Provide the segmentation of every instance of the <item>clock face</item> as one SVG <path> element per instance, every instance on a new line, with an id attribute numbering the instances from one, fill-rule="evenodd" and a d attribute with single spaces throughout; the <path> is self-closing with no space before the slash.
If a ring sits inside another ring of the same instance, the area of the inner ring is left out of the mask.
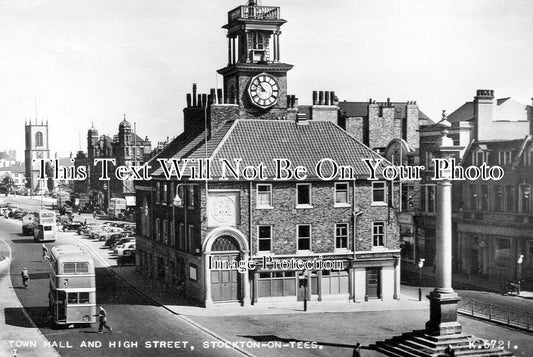
<path id="1" fill-rule="evenodd" d="M 252 102 L 257 106 L 264 109 L 272 106 L 277 103 L 278 98 L 279 94 L 279 86 L 277 80 L 272 76 L 266 73 L 262 73 L 252 78 L 249 85 L 248 90 L 249 96 Z"/>

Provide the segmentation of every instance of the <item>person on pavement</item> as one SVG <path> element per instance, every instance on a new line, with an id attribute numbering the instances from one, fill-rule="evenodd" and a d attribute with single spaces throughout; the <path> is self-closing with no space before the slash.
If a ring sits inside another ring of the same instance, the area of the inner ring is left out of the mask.
<path id="1" fill-rule="evenodd" d="M 28 287 L 29 274 L 27 269 L 25 268 L 27 267 L 23 267 L 21 273 L 22 281 L 24 288 Z"/>
<path id="2" fill-rule="evenodd" d="M 103 329 L 104 327 L 110 331 L 108 332 L 112 332 L 112 328 L 111 327 L 107 325 L 107 313 L 103 306 L 100 306 L 99 309 L 99 313 L 96 315 L 94 315 L 99 317 L 99 326 L 98 333 L 103 333 Z"/>
<path id="3" fill-rule="evenodd" d="M 47 258 L 48 249 L 47 248 L 43 242 L 42 247 L 42 262 L 46 262 L 45 261 Z"/>

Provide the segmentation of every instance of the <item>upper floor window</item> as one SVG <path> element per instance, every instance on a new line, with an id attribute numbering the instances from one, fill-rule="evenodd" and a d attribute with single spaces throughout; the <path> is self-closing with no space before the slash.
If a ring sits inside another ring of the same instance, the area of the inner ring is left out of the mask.
<path id="1" fill-rule="evenodd" d="M 348 183 L 342 182 L 344 183 L 335 183 L 335 205 L 338 206 L 344 206 L 349 205 L 349 192 Z"/>
<path id="2" fill-rule="evenodd" d="M 531 211 L 531 185 L 527 184 L 523 184 L 519 185 L 519 202 L 520 212 L 518 213 L 522 213 L 529 214 Z"/>
<path id="3" fill-rule="evenodd" d="M 306 183 L 304 184 L 298 184 L 296 185 L 297 193 L 297 206 L 311 206 L 311 184 Z"/>
<path id="4" fill-rule="evenodd" d="M 484 185 L 486 184 L 480 186 L 481 200 L 481 210 L 484 211 L 488 211 L 489 207 L 489 202 L 488 185 Z"/>
<path id="5" fill-rule="evenodd" d="M 469 186 L 470 190 L 470 209 L 473 210 L 477 210 L 478 208 L 478 186 L 474 184 L 470 184 Z"/>
<path id="6" fill-rule="evenodd" d="M 502 186 L 500 185 L 495 185 L 494 188 L 494 202 L 493 207 L 494 211 L 499 212 L 501 212 L 503 207 L 502 206 L 503 195 Z"/>
<path id="7" fill-rule="evenodd" d="M 373 204 L 377 203 L 384 204 L 386 203 L 386 183 L 382 181 L 373 181 L 372 184 L 372 202 Z"/>
<path id="8" fill-rule="evenodd" d="M 160 240 L 160 219 L 158 218 L 156 218 L 155 223 L 155 240 L 158 241 Z"/>
<path id="9" fill-rule="evenodd" d="M 257 207 L 260 208 L 272 208 L 272 185 L 268 184 L 257 184 Z"/>
<path id="10" fill-rule="evenodd" d="M 43 139 L 43 133 L 39 131 L 35 133 L 35 145 L 36 147 L 40 147 L 44 146 Z"/>
<path id="11" fill-rule="evenodd" d="M 270 226 L 258 226 L 258 250 L 264 252 L 270 252 L 272 247 L 272 227 Z"/>
<path id="12" fill-rule="evenodd" d="M 516 211 L 515 200 L 515 187 L 512 185 L 507 185 L 506 188 L 506 211 L 510 212 L 514 212 Z"/>
<path id="13" fill-rule="evenodd" d="M 311 226 L 309 225 L 298 225 L 297 228 L 297 250 L 310 250 L 311 248 Z"/>
<path id="14" fill-rule="evenodd" d="M 196 194 L 195 186 L 191 185 L 188 186 L 188 208 L 194 208 L 195 206 L 195 192 Z"/>
<path id="15" fill-rule="evenodd" d="M 161 185 L 158 181 L 156 184 L 156 188 L 155 197 L 156 203 L 160 203 L 161 186 Z"/>
<path id="16" fill-rule="evenodd" d="M 173 247 L 177 246 L 176 245 L 175 223 L 173 219 L 170 223 L 170 245 Z"/>
<path id="17" fill-rule="evenodd" d="M 164 219 L 162 223 L 162 240 L 165 244 L 169 244 L 168 226 L 168 220 Z"/>
<path id="18" fill-rule="evenodd" d="M 488 154 L 485 152 L 481 150 L 479 150 L 472 153 L 472 164 L 478 166 L 479 166 L 486 162 L 488 158 Z"/>
<path id="19" fill-rule="evenodd" d="M 510 165 L 512 162 L 512 152 L 510 151 L 500 151 L 498 154 L 499 165 Z"/>
<path id="20" fill-rule="evenodd" d="M 385 222 L 377 221 L 379 222 L 373 222 L 372 225 L 372 237 L 373 247 L 381 247 L 385 245 Z"/>
<path id="21" fill-rule="evenodd" d="M 338 249 L 347 249 L 348 247 L 348 223 L 337 223 L 339 224 L 335 224 L 335 248 Z"/>
<path id="22" fill-rule="evenodd" d="M 167 203 L 167 198 L 168 194 L 167 189 L 167 185 L 168 184 L 164 183 L 162 185 L 161 199 L 161 203 L 164 205 L 168 204 Z"/>
<path id="23" fill-rule="evenodd" d="M 194 252 L 195 246 L 195 229 L 194 225 L 189 225 L 188 230 L 188 238 L 187 236 L 188 244 L 188 251 L 190 252 Z"/>

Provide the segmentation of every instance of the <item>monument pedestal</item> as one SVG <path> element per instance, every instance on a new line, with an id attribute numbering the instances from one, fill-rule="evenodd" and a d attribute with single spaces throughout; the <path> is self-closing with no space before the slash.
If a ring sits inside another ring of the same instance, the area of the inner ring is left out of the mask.
<path id="1" fill-rule="evenodd" d="M 443 336 L 447 335 L 460 334 L 462 331 L 461 325 L 457 321 L 457 305 L 461 298 L 454 292 L 446 293 L 442 293 L 435 291 L 433 291 L 427 296 L 430 301 L 430 319 L 426 324 L 426 333 L 435 336 Z"/>

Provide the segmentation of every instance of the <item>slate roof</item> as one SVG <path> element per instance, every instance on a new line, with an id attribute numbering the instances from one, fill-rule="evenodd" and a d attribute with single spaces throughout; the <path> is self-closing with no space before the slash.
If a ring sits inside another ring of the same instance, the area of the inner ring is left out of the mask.
<path id="1" fill-rule="evenodd" d="M 344 101 L 339 103 L 340 111 L 345 112 L 348 117 L 368 117 L 368 102 L 350 102 Z M 391 104 L 395 109 L 395 119 L 401 119 L 406 117 L 406 102 L 391 102 Z M 419 109 L 418 112 L 419 120 L 426 120 L 429 124 L 434 122 L 424 113 Z"/>
<path id="2" fill-rule="evenodd" d="M 316 121 L 308 120 L 306 125 L 287 120 L 273 120 L 241 119 L 226 123 L 217 133 L 210 138 L 207 144 L 207 156 L 212 159 L 212 178 L 219 178 L 221 173 L 220 159 L 226 159 L 233 163 L 236 158 L 242 159 L 241 168 L 249 165 L 256 166 L 263 162 L 266 167 L 265 176 L 269 178 L 275 177 L 275 166 L 274 159 L 286 159 L 291 160 L 293 166 L 305 166 L 308 171 L 308 178 L 318 178 L 315 174 L 315 166 L 321 159 L 328 158 L 333 160 L 339 165 L 346 165 L 352 167 L 356 176 L 361 178 L 368 177 L 370 171 L 362 159 L 369 158 L 377 159 L 382 157 L 360 142 L 334 123 L 323 121 Z M 204 133 L 200 132 L 195 135 L 187 137 L 185 133 L 179 136 L 155 158 L 205 158 Z M 150 163 L 154 169 L 152 176 L 162 175 L 162 171 L 159 167 L 159 163 L 154 158 Z"/>

